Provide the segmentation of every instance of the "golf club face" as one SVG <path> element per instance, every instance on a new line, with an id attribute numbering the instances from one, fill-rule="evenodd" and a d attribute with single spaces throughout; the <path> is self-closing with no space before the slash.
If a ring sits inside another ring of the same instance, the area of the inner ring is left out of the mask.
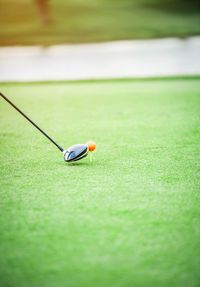
<path id="1" fill-rule="evenodd" d="M 64 160 L 67 162 L 72 162 L 77 161 L 87 156 L 88 154 L 88 145 L 86 144 L 78 144 L 70 147 L 66 150 L 63 151 L 64 156 Z"/>

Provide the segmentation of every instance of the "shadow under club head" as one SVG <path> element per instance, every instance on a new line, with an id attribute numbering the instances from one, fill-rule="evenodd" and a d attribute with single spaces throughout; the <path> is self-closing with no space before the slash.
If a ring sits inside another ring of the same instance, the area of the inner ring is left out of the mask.
<path id="1" fill-rule="evenodd" d="M 64 156 L 64 160 L 67 162 L 70 162 L 77 161 L 87 156 L 89 151 L 88 146 L 87 144 L 77 144 L 70 147 L 66 150 L 63 151 Z"/>

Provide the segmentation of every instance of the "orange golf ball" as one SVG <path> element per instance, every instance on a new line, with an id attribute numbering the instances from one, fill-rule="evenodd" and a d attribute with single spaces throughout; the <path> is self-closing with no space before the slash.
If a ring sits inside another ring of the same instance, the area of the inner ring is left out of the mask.
<path id="1" fill-rule="evenodd" d="M 94 151 L 96 148 L 96 144 L 92 141 L 91 141 L 87 142 L 87 144 L 90 152 L 91 150 L 91 152 Z"/>

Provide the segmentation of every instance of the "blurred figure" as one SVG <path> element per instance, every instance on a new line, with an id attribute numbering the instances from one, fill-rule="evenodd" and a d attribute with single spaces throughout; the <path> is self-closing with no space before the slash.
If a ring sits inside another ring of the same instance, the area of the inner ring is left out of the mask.
<path id="1" fill-rule="evenodd" d="M 40 14 L 41 20 L 44 25 L 48 24 L 50 21 L 49 11 L 48 6 L 48 0 L 34 0 L 38 8 L 38 10 Z"/>

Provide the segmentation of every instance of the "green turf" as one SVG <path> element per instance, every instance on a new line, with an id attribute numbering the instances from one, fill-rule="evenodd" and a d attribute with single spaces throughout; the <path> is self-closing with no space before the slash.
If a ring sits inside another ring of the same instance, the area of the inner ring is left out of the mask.
<path id="1" fill-rule="evenodd" d="M 67 83 L 45 84 L 2 84 L 0 89 L 64 147 L 94 139 L 98 146 L 92 164 L 88 158 L 70 165 L 65 163 L 61 153 L 32 127 L 5 102 L 0 98 L 0 287 L 56 287 L 60 286 L 79 287 L 129 287 L 136 286 L 197 287 L 200 282 L 199 268 L 200 264 L 200 177 L 200 79 L 176 80 L 102 82 L 65 84 Z"/>
<path id="2" fill-rule="evenodd" d="M 167 37 L 182 37 L 200 34 L 200 5 L 198 0 L 53 0 L 49 1 L 50 6 L 51 24 L 44 26 L 41 25 L 40 18 L 33 0 L 0 0 L 0 45 L 47 45 L 63 43 L 72 43 L 95 42 L 115 40 L 139 39 Z"/>

